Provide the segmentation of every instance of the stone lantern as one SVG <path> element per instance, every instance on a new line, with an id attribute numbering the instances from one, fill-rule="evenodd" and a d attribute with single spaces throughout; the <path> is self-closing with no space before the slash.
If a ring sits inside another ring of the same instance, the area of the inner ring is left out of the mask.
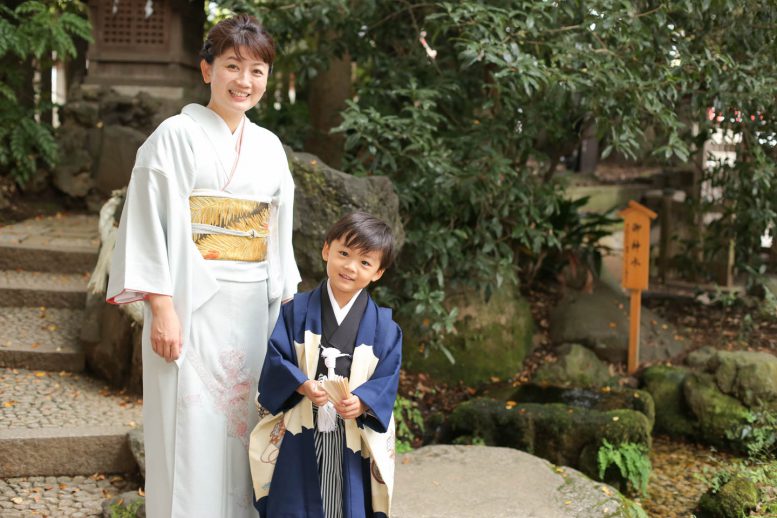
<path id="1" fill-rule="evenodd" d="M 88 47 L 88 67 L 83 88 L 110 87 L 123 94 L 132 95 L 143 90 L 155 97 L 180 99 L 188 95 L 189 91 L 201 84 L 198 54 L 202 42 L 205 17 L 204 0 L 89 0 L 90 19 L 93 25 L 94 42 Z"/>

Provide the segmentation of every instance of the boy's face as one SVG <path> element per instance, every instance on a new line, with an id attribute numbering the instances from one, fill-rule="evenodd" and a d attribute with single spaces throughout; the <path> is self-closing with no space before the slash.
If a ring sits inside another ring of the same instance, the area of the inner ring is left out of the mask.
<path id="1" fill-rule="evenodd" d="M 322 256 L 327 265 L 326 269 L 332 291 L 338 301 L 344 300 L 346 302 L 361 289 L 367 287 L 369 283 L 379 280 L 385 271 L 379 267 L 382 257 L 380 252 L 345 247 L 344 241 L 340 238 L 330 243 L 325 243 L 322 250 Z"/>

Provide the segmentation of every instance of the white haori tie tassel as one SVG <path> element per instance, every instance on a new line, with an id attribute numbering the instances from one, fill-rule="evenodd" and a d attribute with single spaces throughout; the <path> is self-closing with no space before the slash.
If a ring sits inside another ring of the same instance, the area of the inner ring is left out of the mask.
<path id="1" fill-rule="evenodd" d="M 321 388 L 327 392 L 329 400 L 326 404 L 318 408 L 317 426 L 320 432 L 332 432 L 336 430 L 338 417 L 333 402 L 338 401 L 349 397 L 350 392 L 347 388 L 348 384 L 348 379 L 336 374 L 335 369 L 337 358 L 351 355 L 340 352 L 338 349 L 329 347 L 322 347 L 321 357 L 324 358 L 324 364 L 328 371 L 326 376 L 320 376 L 319 381 Z"/>

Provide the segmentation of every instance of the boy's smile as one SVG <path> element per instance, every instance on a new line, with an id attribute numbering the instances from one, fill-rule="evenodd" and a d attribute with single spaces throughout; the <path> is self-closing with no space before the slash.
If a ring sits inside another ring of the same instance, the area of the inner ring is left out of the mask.
<path id="1" fill-rule="evenodd" d="M 329 243 L 325 243 L 322 250 L 322 258 L 327 262 L 326 270 L 332 292 L 340 307 L 345 306 L 356 293 L 381 277 L 384 271 L 380 266 L 382 257 L 380 251 L 366 251 L 361 249 L 345 247 L 344 239 L 340 238 Z"/>

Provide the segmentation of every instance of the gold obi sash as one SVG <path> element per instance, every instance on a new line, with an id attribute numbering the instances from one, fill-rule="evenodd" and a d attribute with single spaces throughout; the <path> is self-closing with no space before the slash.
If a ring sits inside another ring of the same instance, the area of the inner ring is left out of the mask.
<path id="1" fill-rule="evenodd" d="M 189 198 L 192 222 L 192 230 L 194 243 L 204 259 L 255 262 L 267 261 L 273 204 L 270 202 L 236 197 L 217 191 L 194 191 Z"/>

